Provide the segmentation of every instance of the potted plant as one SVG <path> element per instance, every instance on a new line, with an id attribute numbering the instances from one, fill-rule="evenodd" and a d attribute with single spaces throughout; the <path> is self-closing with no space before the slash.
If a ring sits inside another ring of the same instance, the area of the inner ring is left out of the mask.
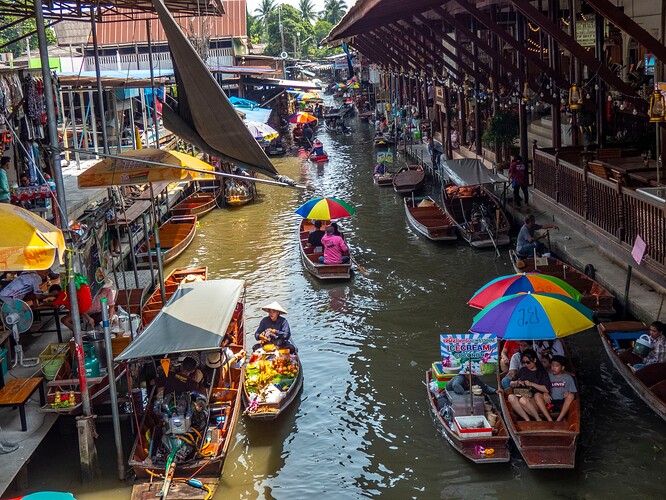
<path id="1" fill-rule="evenodd" d="M 518 117 L 513 111 L 507 110 L 501 110 L 493 115 L 487 128 L 484 133 L 482 138 L 485 143 L 491 145 L 499 152 L 499 157 L 496 161 L 501 168 L 508 168 L 510 157 L 510 149 L 519 135 L 519 126 Z"/>

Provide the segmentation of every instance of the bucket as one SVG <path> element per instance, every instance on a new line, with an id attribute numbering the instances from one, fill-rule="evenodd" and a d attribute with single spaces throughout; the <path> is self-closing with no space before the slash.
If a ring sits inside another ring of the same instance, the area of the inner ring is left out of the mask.
<path id="1" fill-rule="evenodd" d="M 141 324 L 141 317 L 137 314 L 133 314 L 129 315 L 123 315 L 119 316 L 119 328 L 126 332 L 130 332 L 130 326 L 133 333 L 137 333 L 138 330 Z"/>
<path id="2" fill-rule="evenodd" d="M 54 358 L 47 361 L 43 362 L 41 367 L 45 378 L 50 381 L 53 380 L 57 372 L 60 368 L 64 361 L 63 359 L 59 358 Z"/>
<path id="3" fill-rule="evenodd" d="M 634 353 L 642 357 L 644 357 L 648 355 L 652 347 L 652 340 L 650 336 L 646 334 L 644 334 L 635 341 L 634 348 Z"/>

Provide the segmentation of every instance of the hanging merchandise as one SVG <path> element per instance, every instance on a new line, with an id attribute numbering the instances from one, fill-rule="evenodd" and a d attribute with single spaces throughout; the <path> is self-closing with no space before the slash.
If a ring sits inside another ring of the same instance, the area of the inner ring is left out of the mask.
<path id="1" fill-rule="evenodd" d="M 92 305 L 92 294 L 86 277 L 75 272 L 74 277 L 77 293 L 77 300 L 80 314 L 88 311 Z M 63 282 L 63 289 L 53 303 L 56 307 L 63 305 L 68 309 L 70 309 L 70 300 L 68 294 L 67 281 Z"/>

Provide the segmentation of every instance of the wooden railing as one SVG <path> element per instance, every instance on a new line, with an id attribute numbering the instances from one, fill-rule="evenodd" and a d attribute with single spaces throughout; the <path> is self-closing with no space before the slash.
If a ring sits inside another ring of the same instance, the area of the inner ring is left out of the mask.
<path id="1" fill-rule="evenodd" d="M 624 252 L 630 251 L 638 234 L 647 244 L 646 259 L 642 264 L 666 279 L 666 211 L 664 204 L 617 182 L 601 178 L 567 161 L 562 160 L 557 153 L 535 149 L 533 154 L 534 162 L 534 188 L 598 228 L 616 241 Z"/>

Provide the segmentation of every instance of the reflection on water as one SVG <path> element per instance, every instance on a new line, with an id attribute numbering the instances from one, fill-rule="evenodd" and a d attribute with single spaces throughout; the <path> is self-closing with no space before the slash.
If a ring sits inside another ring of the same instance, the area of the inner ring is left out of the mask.
<path id="1" fill-rule="evenodd" d="M 248 281 L 248 335 L 252 335 L 263 314 L 259 307 L 275 299 L 285 307 L 303 361 L 305 380 L 301 400 L 274 424 L 241 420 L 225 467 L 222 483 L 216 498 L 352 498 L 382 496 L 389 498 L 605 498 L 622 491 L 624 497 L 648 497 L 663 493 L 666 442 L 662 422 L 638 400 L 609 363 L 594 331 L 573 337 L 570 344 L 578 360 L 577 372 L 581 388 L 583 419 L 577 466 L 574 471 L 529 471 L 517 454 L 510 464 L 475 466 L 449 448 L 430 414 L 423 381 L 425 371 L 438 356 L 438 332 L 466 332 L 475 311 L 465 306 L 469 296 L 489 279 L 512 272 L 505 253 L 498 260 L 492 251 L 480 252 L 463 245 L 433 244 L 414 234 L 407 226 L 401 199 L 389 189 L 374 187 L 371 177 L 374 157 L 369 126 L 358 122 L 356 136 L 320 136 L 332 160 L 326 164 L 313 164 L 294 158 L 277 159 L 278 170 L 308 186 L 305 191 L 260 185 L 257 202 L 238 209 L 213 211 L 202 220 L 194 242 L 176 265 L 208 265 L 211 278 L 241 278 Z M 341 222 L 358 262 L 367 270 L 367 277 L 357 272 L 351 282 L 325 285 L 306 275 L 299 261 L 295 209 L 313 195 L 336 195 L 358 208 L 355 216 Z M 102 429 L 108 466 L 103 481 L 82 488 L 74 478 L 64 486 L 57 479 L 39 481 L 42 487 L 62 486 L 76 492 L 83 499 L 129 498 L 129 489 L 114 481 L 112 434 L 108 425 Z M 68 461 L 69 472 L 76 470 L 75 456 Z"/>

